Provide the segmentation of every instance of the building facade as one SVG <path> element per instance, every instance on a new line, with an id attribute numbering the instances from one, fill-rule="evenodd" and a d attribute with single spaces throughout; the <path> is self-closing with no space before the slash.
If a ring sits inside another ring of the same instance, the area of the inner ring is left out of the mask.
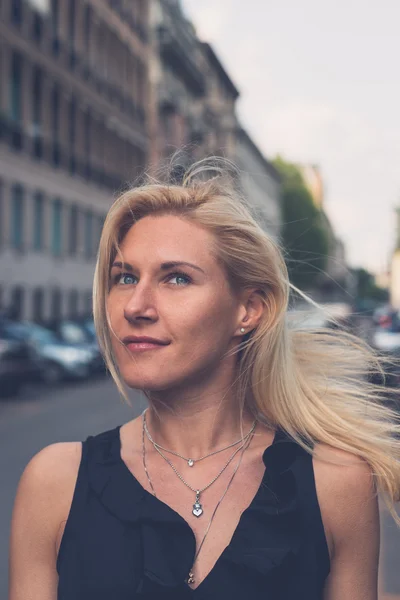
<path id="1" fill-rule="evenodd" d="M 151 15 L 150 19 L 151 25 L 152 55 L 150 73 L 153 96 L 151 108 L 151 137 L 152 141 L 151 164 L 157 169 L 160 165 L 167 164 L 169 158 L 175 153 L 183 149 L 189 162 L 200 156 L 204 129 L 202 114 L 202 107 L 205 91 L 204 58 L 202 54 L 201 47 L 193 26 L 186 18 L 182 10 L 181 3 L 177 0 L 153 0 L 150 4 Z"/>
<path id="2" fill-rule="evenodd" d="M 210 44 L 199 40 L 192 24 L 185 16 L 180 0 L 153 0 L 151 22 L 153 52 L 151 74 L 154 103 L 152 147 L 152 161 L 154 165 L 165 164 L 167 168 L 169 159 L 176 151 L 185 150 L 180 159 L 184 167 L 196 160 L 211 156 L 221 156 L 231 160 L 239 167 L 238 186 L 247 199 L 264 228 L 275 237 L 279 237 L 281 226 L 280 199 L 280 182 L 278 174 L 238 123 L 235 106 L 240 93 Z"/>
<path id="3" fill-rule="evenodd" d="M 133 180 L 146 164 L 149 150 L 149 12 L 147 0 L 1 0 L 0 5 L 0 309 L 10 311 L 13 316 L 41 321 L 62 317 L 77 316 L 91 311 L 91 288 L 98 242 L 104 219 L 115 193 Z"/>
<path id="4" fill-rule="evenodd" d="M 236 134 L 236 140 L 234 160 L 240 171 L 239 176 L 240 185 L 243 195 L 249 203 L 258 221 L 262 226 L 275 240 L 279 242 L 282 225 L 282 216 L 280 195 L 281 191 L 281 181 L 278 173 L 274 167 L 264 156 L 246 131 L 242 128 L 238 128 Z"/>
<path id="5" fill-rule="evenodd" d="M 310 164 L 300 164 L 296 165 L 311 196 L 315 206 L 320 212 L 320 223 L 326 235 L 328 242 L 328 253 L 326 259 L 325 271 L 321 274 L 318 282 L 320 291 L 324 300 L 339 300 L 343 298 L 348 299 L 354 288 L 354 277 L 347 264 L 346 253 L 346 249 L 342 240 L 337 237 L 333 226 L 324 208 L 324 184 L 320 169 L 318 165 Z"/>
<path id="6" fill-rule="evenodd" d="M 400 206 L 395 210 L 396 216 L 396 237 L 394 249 L 391 260 L 390 269 L 390 284 L 389 288 L 390 294 L 390 302 L 394 309 L 400 310 Z"/>

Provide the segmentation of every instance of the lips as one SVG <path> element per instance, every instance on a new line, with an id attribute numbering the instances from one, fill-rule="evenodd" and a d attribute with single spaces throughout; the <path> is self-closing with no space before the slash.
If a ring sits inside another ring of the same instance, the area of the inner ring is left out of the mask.
<path id="1" fill-rule="evenodd" d="M 144 336 L 127 336 L 122 340 L 125 345 L 143 345 L 154 346 L 152 345 L 165 346 L 171 342 L 165 340 Z"/>

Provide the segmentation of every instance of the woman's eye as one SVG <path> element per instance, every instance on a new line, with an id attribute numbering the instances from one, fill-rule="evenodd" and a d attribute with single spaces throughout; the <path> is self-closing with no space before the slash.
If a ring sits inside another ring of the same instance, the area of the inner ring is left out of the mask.
<path id="1" fill-rule="evenodd" d="M 135 277 L 131 274 L 124 273 L 116 276 L 116 283 L 124 285 L 129 285 L 134 283 Z"/>
<path id="2" fill-rule="evenodd" d="M 182 273 L 173 273 L 168 277 L 168 281 L 174 283 L 174 285 L 178 285 L 181 286 L 189 284 L 192 281 L 190 277 Z M 176 279 L 175 283 L 172 281 Z"/>

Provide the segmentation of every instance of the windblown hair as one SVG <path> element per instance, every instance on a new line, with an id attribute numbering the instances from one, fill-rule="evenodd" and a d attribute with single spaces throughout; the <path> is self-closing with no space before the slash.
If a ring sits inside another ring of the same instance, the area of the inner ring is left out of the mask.
<path id="1" fill-rule="evenodd" d="M 233 290 L 256 288 L 265 304 L 264 316 L 257 328 L 247 335 L 237 347 L 237 379 L 240 401 L 257 419 L 274 427 L 280 426 L 307 451 L 312 453 L 314 444 L 324 443 L 364 459 L 370 465 L 376 491 L 382 493 L 392 515 L 400 526 L 400 519 L 396 514 L 395 505 L 400 499 L 400 415 L 386 403 L 387 389 L 371 382 L 371 373 L 384 371 L 384 361 L 365 343 L 350 333 L 335 329 L 312 330 L 292 323 L 288 309 L 291 290 L 299 294 L 312 305 L 316 303 L 290 284 L 283 254 L 277 243 L 259 226 L 246 202 L 236 190 L 235 176 L 229 175 L 225 161 L 215 159 L 197 162 L 177 183 L 161 183 L 150 180 L 121 194 L 110 209 L 102 231 L 94 282 L 94 318 L 99 341 L 107 366 L 120 392 L 127 399 L 124 387 L 112 349 L 111 332 L 106 306 L 110 285 L 110 269 L 126 233 L 139 220 L 148 215 L 176 215 L 205 228 L 215 235 L 217 257 Z"/>

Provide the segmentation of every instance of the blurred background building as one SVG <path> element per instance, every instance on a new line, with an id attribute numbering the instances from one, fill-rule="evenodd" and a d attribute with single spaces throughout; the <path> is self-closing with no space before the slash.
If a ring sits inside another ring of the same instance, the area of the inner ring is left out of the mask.
<path id="1" fill-rule="evenodd" d="M 393 308 L 400 310 L 400 207 L 396 209 L 396 215 L 397 219 L 396 224 L 396 240 L 391 262 L 389 287 L 390 285 L 390 301 Z"/>
<path id="2" fill-rule="evenodd" d="M 129 0 L 124 3 L 93 0 L 1 0 L 0 10 L 0 301 L 3 308 L 11 308 L 13 316 L 42 320 L 80 314 L 90 311 L 93 270 L 99 236 L 113 193 L 145 166 L 149 148 L 148 117 L 149 98 L 148 71 L 149 55 L 148 0 Z"/>
<path id="3" fill-rule="evenodd" d="M 82 316 L 91 312 L 91 287 L 98 242 L 105 216 L 116 193 L 134 181 L 145 168 L 154 172 L 178 150 L 184 149 L 187 163 L 212 155 L 221 155 L 232 160 L 239 168 L 237 183 L 264 227 L 278 240 L 282 223 L 279 175 L 237 120 L 236 107 L 239 92 L 210 44 L 199 39 L 192 24 L 185 16 L 179 0 L 1 0 L 0 5 L 0 308 L 14 318 L 24 318 L 40 322 Z"/>
<path id="4" fill-rule="evenodd" d="M 321 172 L 318 165 L 310 164 L 299 164 L 298 168 L 315 206 L 320 212 L 320 221 L 328 240 L 328 249 L 326 266 L 320 278 L 318 287 L 322 298 L 326 297 L 330 300 L 335 300 L 344 299 L 347 295 L 349 299 L 353 295 L 356 283 L 352 272 L 347 265 L 345 246 L 341 239 L 337 237 L 332 224 L 326 212 L 324 204 L 324 184 Z"/>
<path id="5" fill-rule="evenodd" d="M 154 0 L 151 4 L 151 28 L 154 51 L 151 60 L 151 77 L 155 100 L 155 110 L 152 119 L 153 126 L 151 162 L 156 165 L 166 160 L 178 150 L 184 149 L 188 163 L 211 155 L 223 156 L 233 161 L 239 169 L 237 184 L 263 226 L 274 238 L 279 238 L 282 221 L 280 206 L 280 178 L 273 166 L 265 157 L 238 121 L 236 107 L 239 91 L 210 44 L 199 40 L 191 22 L 186 18 L 179 0 Z"/>

